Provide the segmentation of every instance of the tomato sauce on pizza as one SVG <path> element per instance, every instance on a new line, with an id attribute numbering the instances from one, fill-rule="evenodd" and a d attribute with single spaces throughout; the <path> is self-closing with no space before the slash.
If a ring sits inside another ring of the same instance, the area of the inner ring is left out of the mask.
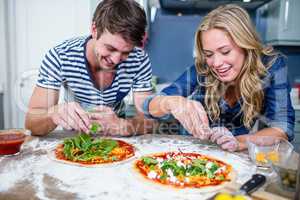
<path id="1" fill-rule="evenodd" d="M 125 160 L 134 156 L 135 154 L 135 150 L 134 146 L 124 141 L 120 140 L 104 138 L 93 138 L 89 135 L 85 134 L 81 134 L 75 137 L 65 139 L 64 142 L 58 145 L 55 150 L 55 155 L 56 159 L 75 163 L 79 163 L 83 165 L 91 165 L 111 163 Z"/>
<path id="2" fill-rule="evenodd" d="M 231 180 L 229 175 L 232 170 L 231 165 L 225 163 L 219 160 L 197 153 L 169 152 L 164 152 L 142 157 L 135 162 L 135 166 L 136 170 L 146 178 L 152 181 L 166 185 L 170 185 L 181 188 L 201 188 L 207 186 L 215 186 Z"/>

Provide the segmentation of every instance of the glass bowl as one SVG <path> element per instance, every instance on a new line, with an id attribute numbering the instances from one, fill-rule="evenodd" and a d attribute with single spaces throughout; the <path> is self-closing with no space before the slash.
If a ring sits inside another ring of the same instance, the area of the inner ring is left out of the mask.
<path id="1" fill-rule="evenodd" d="M 294 192 L 296 190 L 297 174 L 297 166 L 299 158 L 299 153 L 298 155 L 295 151 L 289 159 L 281 160 L 277 163 L 272 163 L 272 166 L 275 172 L 277 173 L 280 185 L 282 189 Z"/>
<path id="2" fill-rule="evenodd" d="M 25 129 L 7 129 L 5 130 L 0 130 L 0 155 L 9 155 L 16 154 L 21 151 L 20 150 L 21 146 L 25 140 L 27 134 L 28 136 L 29 132 L 31 132 Z"/>
<path id="3" fill-rule="evenodd" d="M 271 168 L 272 164 L 285 162 L 289 159 L 292 154 L 293 150 L 293 145 L 286 140 L 277 137 L 267 136 L 258 136 L 260 137 L 253 138 L 249 138 L 247 141 L 248 151 L 250 159 L 255 163 L 257 167 L 260 167 Z"/>

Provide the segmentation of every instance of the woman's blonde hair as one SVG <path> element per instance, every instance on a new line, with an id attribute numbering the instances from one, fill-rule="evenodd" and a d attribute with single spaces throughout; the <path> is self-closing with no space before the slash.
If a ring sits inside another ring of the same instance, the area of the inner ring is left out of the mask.
<path id="1" fill-rule="evenodd" d="M 199 26 L 195 35 L 195 51 L 196 55 L 195 59 L 195 63 L 198 73 L 206 77 L 205 83 L 203 83 L 206 88 L 205 103 L 210 118 L 213 122 L 220 116 L 220 110 L 218 103 L 226 88 L 226 87 L 221 81 L 217 79 L 211 68 L 206 65 L 203 50 L 201 38 L 202 36 L 201 32 L 213 29 L 219 29 L 225 32 L 245 53 L 245 59 L 240 73 L 237 79 L 239 82 L 236 86 L 240 93 L 243 102 L 241 110 L 243 114 L 243 122 L 246 127 L 250 129 L 255 117 L 262 111 L 264 96 L 261 78 L 267 74 L 267 68 L 273 63 L 275 59 L 273 59 L 265 66 L 262 62 L 261 56 L 266 55 L 275 57 L 276 54 L 272 47 L 265 47 L 263 46 L 247 12 L 242 8 L 233 4 L 229 4 L 219 7 L 207 14 Z"/>

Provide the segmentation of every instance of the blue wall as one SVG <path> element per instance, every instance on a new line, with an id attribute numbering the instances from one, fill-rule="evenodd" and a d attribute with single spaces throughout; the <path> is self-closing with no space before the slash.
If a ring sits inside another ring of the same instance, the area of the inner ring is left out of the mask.
<path id="1" fill-rule="evenodd" d="M 208 11 L 202 11 L 192 12 L 198 14 L 184 13 L 185 14 L 180 13 L 163 11 L 158 8 L 154 21 L 151 25 L 149 36 L 149 40 L 145 49 L 148 51 L 151 61 L 154 75 L 159 76 L 159 82 L 169 82 L 175 80 L 185 69 L 193 64 L 193 56 L 194 34 L 199 24 Z M 288 58 L 288 65 L 289 77 L 292 84 L 296 78 L 300 78 L 300 72 L 299 68 L 300 58 L 300 47 L 283 46 L 279 47 L 274 47 L 284 53 Z M 253 11 L 249 13 L 254 23 L 257 23 L 257 29 L 263 40 L 266 31 L 265 20 L 256 18 L 256 12 Z"/>

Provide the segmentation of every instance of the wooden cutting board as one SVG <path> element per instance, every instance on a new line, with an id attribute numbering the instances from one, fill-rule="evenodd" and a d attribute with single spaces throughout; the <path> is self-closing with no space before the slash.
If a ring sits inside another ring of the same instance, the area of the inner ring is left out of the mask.
<path id="1" fill-rule="evenodd" d="M 254 192 L 251 194 L 251 198 L 254 200 L 289 200 L 292 198 L 288 198 L 277 195 L 273 193 L 267 192 L 269 191 L 265 191 L 262 189 L 258 189 L 258 190 Z M 235 183 L 236 184 L 231 184 L 227 186 L 219 192 L 235 193 L 240 187 L 240 185 Z"/>

